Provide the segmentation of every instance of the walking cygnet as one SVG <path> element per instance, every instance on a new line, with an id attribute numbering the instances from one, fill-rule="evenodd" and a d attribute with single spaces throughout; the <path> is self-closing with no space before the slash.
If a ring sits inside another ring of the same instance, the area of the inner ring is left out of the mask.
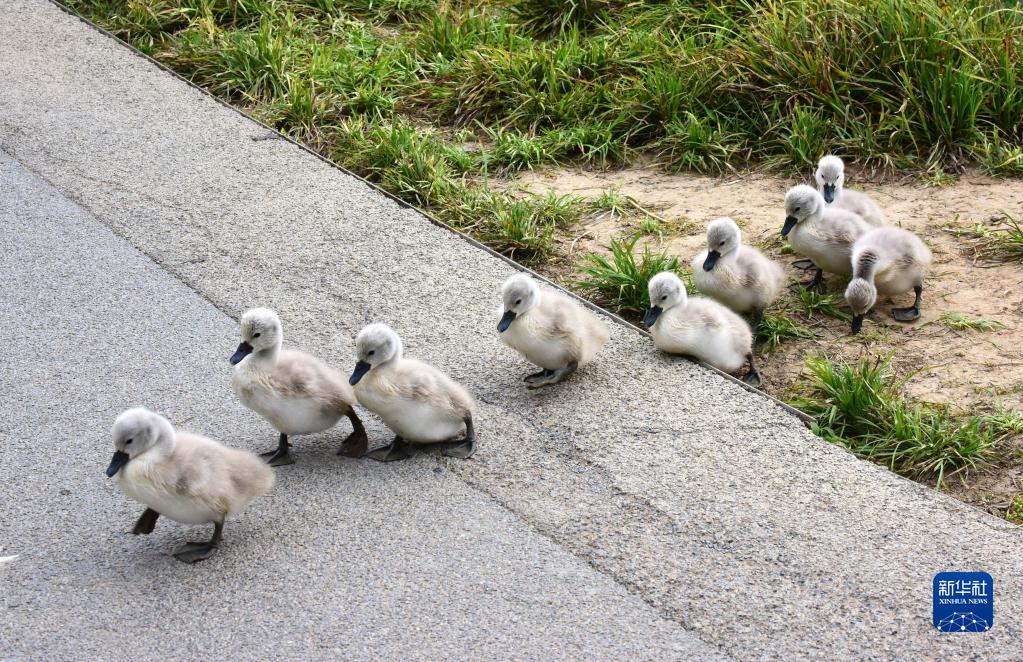
<path id="1" fill-rule="evenodd" d="M 873 226 L 878 227 L 884 225 L 886 221 L 885 215 L 878 204 L 868 194 L 844 188 L 844 163 L 838 156 L 828 155 L 820 159 L 815 176 L 819 191 L 827 204 L 853 212 L 860 216 L 864 221 Z"/>
<path id="2" fill-rule="evenodd" d="M 540 288 L 534 280 L 525 274 L 518 274 L 507 279 L 502 288 L 504 313 L 497 327 L 501 341 L 519 352 L 529 361 L 544 369 L 523 378 L 529 388 L 536 388 L 560 382 L 594 357 L 609 339 L 608 327 L 592 313 L 562 293 Z"/>
<path id="3" fill-rule="evenodd" d="M 148 506 L 131 531 L 135 534 L 151 534 L 160 515 L 185 524 L 214 524 L 214 532 L 211 540 L 187 543 L 173 555 L 180 561 L 194 563 L 211 557 L 220 543 L 225 520 L 238 513 L 257 497 L 266 494 L 274 484 L 274 475 L 267 465 L 251 453 L 226 447 L 202 436 L 175 431 L 167 419 L 145 408 L 128 409 L 116 419 L 112 431 L 115 452 L 106 473 L 110 477 L 117 476 L 118 485 L 126 495 Z"/>
<path id="4" fill-rule="evenodd" d="M 444 455 L 468 459 L 475 451 L 475 435 L 473 423 L 474 401 L 464 388 L 432 365 L 403 357 L 403 346 L 398 334 L 385 324 L 375 323 L 364 327 L 356 337 L 357 363 L 349 381 L 353 385 L 360 404 L 379 416 L 396 435 L 390 446 L 372 451 L 367 455 L 373 459 L 384 462 L 404 459 L 410 456 L 413 444 L 428 444 L 450 441 L 464 433 L 464 439 L 446 449 Z"/>
<path id="5" fill-rule="evenodd" d="M 913 290 L 915 294 L 914 305 L 908 308 L 892 308 L 892 315 L 897 321 L 910 322 L 919 318 L 923 282 L 932 259 L 931 252 L 914 233 L 895 227 L 884 227 L 873 230 L 861 237 L 853 246 L 852 261 L 854 276 L 847 287 L 845 296 L 853 311 L 852 333 L 860 332 L 865 314 L 874 306 L 879 292 L 886 295 L 895 295 Z"/>
<path id="6" fill-rule="evenodd" d="M 241 342 L 230 361 L 235 366 L 232 381 L 234 390 L 242 403 L 268 420 L 280 433 L 278 448 L 263 454 L 271 466 L 293 464 L 288 436 L 318 433 L 331 428 L 344 416 L 351 421 L 353 431 L 342 444 L 337 454 L 350 457 L 361 457 L 367 450 L 367 434 L 353 407 L 356 401 L 353 391 L 342 373 L 304 352 L 282 349 L 283 335 L 281 320 L 273 310 L 257 307 L 246 312 L 241 319 Z"/>
<path id="7" fill-rule="evenodd" d="M 691 266 L 695 285 L 703 293 L 723 303 L 735 312 L 742 313 L 753 312 L 753 326 L 758 325 L 763 317 L 763 310 L 778 297 L 783 284 L 784 274 L 781 266 L 766 257 L 755 248 L 742 244 L 740 228 L 732 219 L 726 217 L 713 220 L 707 227 L 707 248 L 694 259 Z"/>
<path id="8" fill-rule="evenodd" d="M 685 287 L 680 278 L 672 272 L 661 272 L 649 280 L 649 295 L 651 307 L 643 323 L 650 329 L 655 346 L 660 350 L 669 353 L 693 356 L 725 372 L 735 373 L 748 361 L 749 370 L 742 380 L 753 386 L 760 386 L 762 379 L 752 353 L 752 333 L 746 322 L 731 310 L 711 299 L 699 297 L 688 298 Z"/>
<path id="9" fill-rule="evenodd" d="M 821 287 L 824 271 L 841 275 L 851 275 L 850 257 L 853 242 L 873 228 L 855 213 L 834 207 L 827 207 L 821 194 L 811 187 L 804 185 L 799 185 L 790 189 L 785 196 L 786 217 L 781 233 L 783 237 L 788 236 L 793 249 L 798 253 L 809 257 L 817 272 L 811 282 L 800 284 L 800 288 L 811 289 Z"/>

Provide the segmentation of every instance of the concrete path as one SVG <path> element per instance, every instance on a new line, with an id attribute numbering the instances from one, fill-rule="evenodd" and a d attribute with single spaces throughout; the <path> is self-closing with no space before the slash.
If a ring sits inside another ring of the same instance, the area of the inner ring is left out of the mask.
<path id="1" fill-rule="evenodd" d="M 534 656 L 543 642 L 467 624 L 487 611 L 535 614 L 539 636 L 577 645 L 547 654 L 609 657 L 642 640 L 627 635 L 646 616 L 598 575 L 586 574 L 598 591 L 590 621 L 569 638 L 572 609 L 555 608 L 557 620 L 530 599 L 511 598 L 517 578 L 538 577 L 556 550 L 473 570 L 504 581 L 485 605 L 438 592 L 463 583 L 463 564 L 442 566 L 451 529 L 465 525 L 473 546 L 508 546 L 527 556 L 530 527 L 642 599 L 670 620 L 734 657 L 977 657 L 1017 660 L 1023 653 L 1023 533 L 1015 527 L 894 475 L 822 442 L 775 405 L 686 361 L 658 356 L 643 335 L 617 325 L 604 358 L 558 388 L 529 394 L 519 382 L 529 366 L 494 339 L 499 285 L 513 268 L 283 140 L 262 140 L 268 132 L 42 0 L 7 0 L 0 12 L 0 147 L 231 318 L 255 303 L 279 309 L 290 341 L 345 367 L 352 363 L 352 337 L 367 320 L 389 321 L 404 337 L 408 354 L 442 365 L 479 397 L 480 452 L 468 463 L 422 458 L 402 467 L 339 462 L 329 453 L 341 436 L 330 434 L 298 448 L 298 465 L 282 469 L 275 493 L 232 528 L 224 557 L 193 575 L 169 563 L 164 553 L 184 532 L 171 526 L 142 541 L 120 537 L 133 512 L 98 474 L 106 452 L 102 430 L 114 412 L 144 394 L 152 404 L 233 444 L 261 451 L 273 437 L 268 427 L 233 404 L 221 363 L 233 336 L 227 320 L 178 311 L 179 304 L 118 293 L 138 276 L 106 268 L 112 279 L 81 284 L 98 306 L 113 287 L 111 311 L 140 324 L 153 303 L 165 320 L 100 344 L 61 384 L 18 381 L 19 398 L 41 398 L 49 408 L 0 427 L 60 444 L 71 435 L 70 411 L 83 412 L 91 427 L 78 452 L 95 461 L 73 468 L 52 457 L 42 465 L 75 476 L 83 501 L 46 502 L 67 529 L 36 535 L 40 522 L 11 524 L 9 499 L 0 509 L 1 554 L 26 553 L 0 570 L 19 587 L 21 629 L 61 652 L 60 638 L 88 639 L 96 607 L 125 604 L 114 599 L 172 576 L 204 586 L 224 572 L 224 595 L 250 591 L 258 605 L 291 601 L 297 617 L 287 625 L 231 601 L 179 626 L 195 640 L 209 644 L 211 613 L 234 628 L 253 623 L 267 637 L 285 637 L 296 649 L 348 641 L 359 652 L 430 655 L 474 631 L 470 647 L 446 650 L 454 656 Z M 938 635 L 930 626 L 932 577 L 943 570 L 986 570 L 996 578 L 996 626 L 983 635 Z M 33 323 L 2 331 L 59 342 L 63 308 L 23 304 L 17 314 Z M 135 359 L 140 348 L 162 348 L 154 363 L 164 372 L 150 388 L 138 372 L 122 391 L 108 352 Z M 94 587 L 89 616 L 71 620 L 52 596 L 62 585 Z M 673 658 L 664 647 L 697 645 L 681 631 L 663 630 L 650 624 L 646 655 Z M 436 605 L 453 601 L 444 619 L 393 624 L 388 608 L 429 614 Z M 59 546 L 70 557 L 52 567 L 20 546 L 26 544 Z M 194 342 L 163 344 L 173 320 L 191 320 Z M 536 591 L 556 602 L 574 590 L 543 577 Z M 163 596 L 178 618 L 188 619 L 188 590 Z M 73 381 L 91 367 L 105 381 L 99 396 Z M 378 593 L 393 569 L 402 567 L 401 595 Z M 256 644 L 258 636 L 220 632 L 232 650 Z M 380 576 L 348 566 L 358 552 L 380 565 Z M 394 506 L 423 508 L 421 519 L 386 518 Z M 85 518 L 98 494 L 108 501 L 105 518 Z M 139 608 L 132 622 L 159 629 L 153 614 Z M 602 637 L 601 615 L 616 623 L 614 636 Z M 46 278 L 27 276 L 17 281 L 48 288 Z M 371 443 L 388 440 L 378 424 L 371 431 Z M 508 510 L 497 509 L 478 493 L 486 493 Z M 469 507 L 486 514 L 464 522 Z"/>
<path id="2" fill-rule="evenodd" d="M 255 450 L 275 445 L 270 430 L 231 399 L 227 359 L 237 341 L 235 322 L 6 155 L 0 154 L 0 229 L 6 241 L 0 256 L 0 279 L 7 293 L 0 308 L 0 341 L 7 357 L 0 388 L 6 396 L 0 477 L 4 490 L 0 544 L 19 557 L 0 570 L 3 583 L 0 656 L 80 659 L 333 657 L 373 659 L 666 657 L 719 655 L 715 650 L 610 579 L 538 533 L 493 500 L 425 458 L 385 469 L 370 460 L 351 461 L 334 456 L 342 430 L 296 442 L 300 464 L 278 473 L 276 490 L 226 526 L 227 544 L 211 562 L 189 567 L 170 557 L 172 548 L 209 532 L 161 521 L 151 537 L 127 534 L 143 507 L 126 499 L 102 473 L 111 453 L 108 427 L 122 408 L 136 403 L 158 407 L 179 424 Z"/>

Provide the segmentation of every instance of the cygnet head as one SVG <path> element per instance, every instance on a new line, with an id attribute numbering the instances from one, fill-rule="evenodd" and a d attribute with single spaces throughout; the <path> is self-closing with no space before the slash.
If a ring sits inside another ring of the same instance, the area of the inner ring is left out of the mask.
<path id="1" fill-rule="evenodd" d="M 257 353 L 267 350 L 279 348 L 282 344 L 283 336 L 281 320 L 273 310 L 266 308 L 254 308 L 245 312 L 241 318 L 240 327 L 241 342 L 236 351 L 229 360 L 232 365 L 236 365 L 253 353 Z"/>
<path id="2" fill-rule="evenodd" d="M 707 226 L 707 236 L 708 254 L 703 265 L 704 271 L 711 271 L 722 256 L 732 254 L 741 246 L 741 231 L 735 222 L 731 218 L 723 217 L 714 220 Z"/>
<path id="3" fill-rule="evenodd" d="M 865 314 L 875 305 L 877 297 L 877 291 L 872 282 L 862 278 L 853 278 L 847 287 L 845 293 L 845 298 L 850 305 L 854 315 L 851 326 L 852 333 L 858 333 L 861 329 Z"/>
<path id="4" fill-rule="evenodd" d="M 823 211 L 825 204 L 823 197 L 814 189 L 807 185 L 800 185 L 790 188 L 785 197 L 785 205 L 786 217 L 781 233 L 783 237 L 787 236 L 798 223 L 819 216 Z"/>
<path id="5" fill-rule="evenodd" d="M 357 357 L 357 363 L 349 381 L 354 386 L 372 369 L 395 358 L 401 359 L 402 353 L 402 343 L 397 333 L 387 325 L 380 323 L 374 323 L 365 327 L 360 331 L 355 340 Z"/>
<path id="6" fill-rule="evenodd" d="M 509 277 L 502 286 L 502 296 L 504 308 L 504 313 L 498 325 L 498 332 L 504 332 L 518 316 L 525 313 L 539 305 L 541 293 L 539 287 L 535 281 L 527 275 L 522 273 Z"/>
<path id="7" fill-rule="evenodd" d="M 827 155 L 820 159 L 815 176 L 819 191 L 827 204 L 833 203 L 839 196 L 842 190 L 844 179 L 844 164 L 841 158 L 833 155 Z"/>
<path id="8" fill-rule="evenodd" d="M 652 327 L 663 312 L 678 305 L 685 305 L 687 301 L 686 287 L 676 273 L 670 272 L 661 272 L 650 279 L 648 286 L 649 297 L 651 306 L 643 322 L 646 327 Z"/>
<path id="9" fill-rule="evenodd" d="M 167 419 L 145 408 L 133 408 L 124 412 L 116 419 L 112 429 L 112 435 L 115 452 L 106 472 L 108 477 L 112 477 L 130 461 L 160 445 L 173 444 L 174 440 L 173 428 Z"/>

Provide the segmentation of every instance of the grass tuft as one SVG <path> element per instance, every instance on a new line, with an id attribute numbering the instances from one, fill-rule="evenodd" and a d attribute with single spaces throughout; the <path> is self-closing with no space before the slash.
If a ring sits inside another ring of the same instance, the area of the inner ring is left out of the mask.
<path id="1" fill-rule="evenodd" d="M 843 300 L 840 295 L 833 293 L 821 293 L 811 289 L 804 289 L 799 292 L 794 299 L 795 303 L 805 316 L 807 320 L 811 320 L 817 315 L 822 315 L 845 321 L 851 321 L 852 317 L 839 308 Z"/>
<path id="2" fill-rule="evenodd" d="M 648 283 L 653 276 L 664 271 L 676 272 L 683 279 L 689 292 L 694 292 L 690 275 L 681 268 L 678 258 L 664 252 L 656 253 L 651 252 L 649 245 L 645 245 L 641 254 L 637 257 L 635 247 L 641 236 L 637 235 L 627 240 L 612 240 L 610 246 L 611 258 L 593 252 L 585 256 L 577 267 L 589 278 L 576 283 L 581 289 L 594 293 L 619 313 L 635 319 L 644 314 L 649 307 Z"/>
<path id="3" fill-rule="evenodd" d="M 941 314 L 940 321 L 955 330 L 970 330 L 984 332 L 996 331 L 1005 328 L 1005 325 L 999 321 L 982 318 L 970 319 L 961 313 L 954 312 Z"/>
<path id="4" fill-rule="evenodd" d="M 762 348 L 768 351 L 772 351 L 785 342 L 792 339 L 809 339 L 815 336 L 809 328 L 795 322 L 785 315 L 779 314 L 765 314 L 762 321 L 755 330 L 755 341 L 761 344 Z"/>
<path id="5" fill-rule="evenodd" d="M 909 477 L 935 479 L 939 489 L 949 477 L 989 464 L 996 458 L 996 445 L 1012 433 L 1018 420 L 1008 414 L 959 417 L 947 406 L 910 403 L 902 393 L 903 380 L 897 378 L 886 359 L 862 359 L 855 363 L 834 363 L 826 356 L 820 355 L 807 360 L 810 382 L 789 402 L 815 418 L 814 432 L 827 440 L 839 444 L 864 457 Z"/>

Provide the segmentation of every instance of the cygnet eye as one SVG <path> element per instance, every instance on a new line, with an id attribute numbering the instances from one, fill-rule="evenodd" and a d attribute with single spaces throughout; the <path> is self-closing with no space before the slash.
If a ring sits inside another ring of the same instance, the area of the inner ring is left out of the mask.
<path id="1" fill-rule="evenodd" d="M 253 336 L 254 340 L 256 338 L 259 338 L 261 335 L 261 333 L 255 333 Z"/>
<path id="2" fill-rule="evenodd" d="M 667 296 L 668 295 L 663 295 L 660 300 L 664 301 L 665 299 L 666 301 Z"/>
<path id="3" fill-rule="evenodd" d="M 134 439 L 130 438 L 126 440 L 125 444 L 126 446 L 132 444 L 133 440 Z"/>
<path id="4" fill-rule="evenodd" d="M 723 240 L 719 243 L 719 246 L 724 246 L 726 242 L 727 241 Z"/>
<path id="5" fill-rule="evenodd" d="M 798 207 L 795 207 L 794 212 L 798 212 L 800 211 L 800 207 L 796 206 Z"/>
<path id="6" fill-rule="evenodd" d="M 375 350 L 370 350 L 367 354 L 367 356 L 373 356 L 375 352 Z"/>
<path id="7" fill-rule="evenodd" d="M 522 300 L 521 299 L 517 299 L 515 302 L 515 305 L 520 305 Z"/>

